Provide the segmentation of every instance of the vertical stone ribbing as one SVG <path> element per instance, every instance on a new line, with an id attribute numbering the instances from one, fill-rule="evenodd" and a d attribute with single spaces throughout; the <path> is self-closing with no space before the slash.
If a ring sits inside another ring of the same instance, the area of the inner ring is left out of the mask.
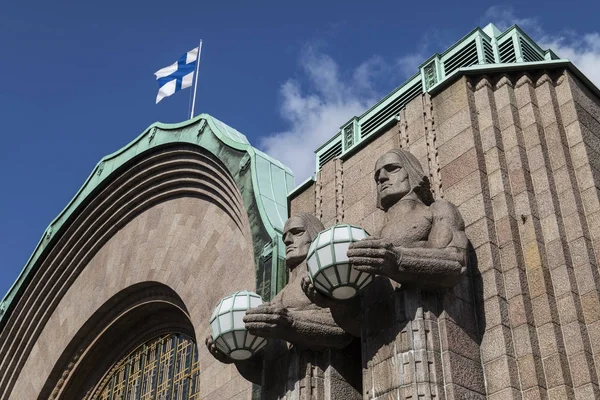
<path id="1" fill-rule="evenodd" d="M 544 251 L 541 226 L 533 193 L 533 184 L 527 159 L 527 150 L 519 110 L 523 104 L 522 99 L 528 97 L 517 95 L 527 88 L 528 77 L 518 81 L 514 88 L 509 77 L 505 76 L 498 81 L 495 96 L 501 136 L 503 141 L 505 167 L 507 172 L 508 184 L 505 188 L 508 198 L 508 217 L 513 240 L 514 249 L 510 249 L 509 253 L 516 253 L 517 260 L 516 268 L 511 268 L 503 272 L 509 305 L 509 315 L 520 380 L 520 387 L 525 398 L 545 398 L 547 386 L 542 364 L 539 343 L 536 333 L 536 321 L 556 314 L 556 306 L 549 288 L 542 285 L 542 294 L 536 297 L 535 288 L 528 284 L 524 284 L 527 280 L 527 275 L 532 271 L 543 272 Z M 550 283 L 548 278 L 545 283 Z"/>
<path id="2" fill-rule="evenodd" d="M 335 187 L 336 195 L 335 199 L 336 203 L 336 223 L 342 223 L 344 220 L 344 197 L 343 188 L 344 184 L 343 175 L 343 164 L 341 160 L 336 158 L 334 161 L 335 163 Z"/>
<path id="3" fill-rule="evenodd" d="M 500 238 L 506 235 L 502 230 L 504 225 L 497 221 L 508 221 L 510 197 L 503 192 L 507 177 L 503 145 L 497 120 L 493 86 L 488 78 L 484 78 L 476 84 L 474 93 L 470 93 L 470 108 L 473 121 L 475 151 L 482 174 L 483 183 L 482 192 L 483 211 L 487 211 L 487 242 L 481 248 L 477 248 L 482 285 L 482 297 L 485 314 L 481 328 L 485 329 L 481 346 L 481 355 L 486 381 L 486 391 L 489 398 L 496 399 L 520 398 L 517 366 L 510 328 L 509 306 L 502 274 L 503 270 L 502 257 L 506 245 L 511 243 Z M 491 255 L 492 260 L 488 261 L 482 257 Z M 510 258 L 510 265 L 518 265 L 514 260 Z M 512 256 L 516 257 L 513 251 Z"/>
<path id="4" fill-rule="evenodd" d="M 438 153 L 436 142 L 436 135 L 433 116 L 433 105 L 429 94 L 425 93 L 423 96 L 424 122 L 426 139 L 429 176 L 431 187 L 435 198 L 438 199 L 443 198 L 443 194 Z"/>
<path id="5" fill-rule="evenodd" d="M 600 232 L 600 205 L 598 196 L 600 157 L 600 105 L 593 101 L 594 96 L 579 85 L 566 71 L 558 80 L 555 92 L 564 131 L 564 136 L 568 149 L 566 162 L 570 167 L 571 179 L 577 186 L 575 197 L 582 234 L 581 238 L 574 240 L 571 250 L 577 287 L 582 309 L 582 318 L 586 325 L 587 335 L 589 339 L 595 372 L 598 376 L 600 348 L 600 316 L 598 262 L 598 255 Z M 581 396 L 599 397 L 597 384 L 591 381 L 587 384 L 583 384 L 579 390 Z M 586 362 L 592 367 L 588 356 Z"/>
<path id="6" fill-rule="evenodd" d="M 444 184 L 445 198 L 457 206 L 464 218 L 467 235 L 475 249 L 485 247 L 489 241 L 489 219 L 486 215 L 482 192 L 485 185 L 482 164 L 479 159 L 474 140 L 477 128 L 472 123 L 471 107 L 466 79 L 462 79 L 433 99 L 433 117 L 435 118 L 441 180 Z M 440 295 L 440 315 L 437 321 L 439 327 L 440 347 L 443 369 L 445 394 L 450 398 L 484 398 L 485 391 L 479 346 L 479 336 L 475 314 L 475 300 L 478 295 L 473 292 L 471 279 L 479 279 L 476 263 L 470 263 L 469 272 L 456 287 Z M 479 257 L 472 254 L 473 261 Z M 491 264 L 490 259 L 485 262 Z"/>
<path id="7" fill-rule="evenodd" d="M 320 203 L 320 216 L 321 220 L 326 227 L 335 224 L 337 217 L 337 194 L 336 175 L 337 163 L 341 161 L 338 159 L 333 159 L 323 165 L 319 175 L 321 202 Z"/>
<path id="8" fill-rule="evenodd" d="M 571 91 L 571 96 L 566 96 L 566 91 L 560 87 L 566 83 L 563 75 L 556 85 L 550 85 L 550 100 L 556 116 L 556 126 L 553 118 L 549 118 L 548 125 L 555 141 L 562 144 L 553 146 L 554 152 L 550 153 L 552 166 L 557 171 L 556 188 L 561 209 L 565 232 L 563 243 L 567 253 L 566 262 L 573 272 L 570 281 L 573 294 L 564 300 L 571 311 L 569 323 L 563 329 L 572 376 L 575 395 L 581 398 L 588 396 L 599 397 L 597 368 L 594 364 L 591 339 L 588 331 L 587 322 L 595 320 L 593 309 L 597 304 L 597 297 L 588 279 L 593 279 L 597 286 L 598 273 L 595 262 L 589 227 L 582 201 L 581 188 L 594 183 L 587 183 L 578 177 L 569 148 L 569 143 L 565 128 L 578 118 L 582 123 L 586 119 L 578 114 L 574 102 L 569 102 L 569 97 L 573 98 L 575 91 Z"/>
<path id="9" fill-rule="evenodd" d="M 406 136 L 407 150 L 417 157 L 423 168 L 426 175 L 429 175 L 428 151 L 425 125 L 423 96 L 420 96 L 407 104 L 405 111 L 406 121 Z"/>
<path id="10" fill-rule="evenodd" d="M 543 143 L 543 132 L 538 122 L 539 114 L 535 92 L 535 86 L 529 77 L 525 75 L 518 80 L 515 89 L 517 114 L 526 160 L 525 164 L 528 202 L 523 198 L 515 198 L 515 206 L 517 215 L 533 223 L 535 238 L 531 238 L 524 229 L 524 241 L 522 246 L 525 257 L 525 266 L 527 274 L 527 283 L 533 306 L 533 320 L 536 328 L 540 354 L 545 373 L 546 386 L 549 391 L 549 396 L 556 395 L 557 386 L 567 394 L 570 387 L 568 367 L 565 370 L 564 354 L 559 350 L 563 348 L 563 342 L 560 333 L 556 297 L 548 265 L 549 251 L 547 244 L 553 235 L 548 236 L 556 222 L 546 206 L 553 200 L 551 194 L 547 189 L 547 163 Z"/>
<path id="11" fill-rule="evenodd" d="M 318 171 L 316 175 L 317 177 L 315 184 L 315 216 L 320 220 L 322 220 L 322 196 L 321 192 L 322 186 L 321 175 L 321 171 Z"/>
<path id="12" fill-rule="evenodd" d="M 409 146 L 409 139 L 407 131 L 408 124 L 406 118 L 406 108 L 402 108 L 404 109 L 400 110 L 399 117 L 400 118 L 398 126 L 398 131 L 400 138 L 399 143 L 400 147 L 408 150 Z"/>
<path id="13" fill-rule="evenodd" d="M 566 360 L 570 373 L 571 385 L 577 398 L 581 393 L 581 387 L 590 383 L 597 385 L 597 376 L 587 366 L 591 353 L 591 349 L 582 315 L 582 310 L 576 282 L 577 271 L 580 266 L 576 259 L 583 255 L 571 253 L 583 240 L 583 233 L 577 206 L 573 172 L 567 163 L 568 150 L 562 118 L 557 103 L 554 82 L 548 74 L 543 74 L 536 83 L 536 95 L 540 112 L 540 119 L 544 134 L 542 144 L 548 167 L 548 185 L 552 198 L 553 216 L 556 220 L 558 230 L 553 249 L 558 255 L 559 264 L 550 264 L 552 278 L 555 289 Z"/>

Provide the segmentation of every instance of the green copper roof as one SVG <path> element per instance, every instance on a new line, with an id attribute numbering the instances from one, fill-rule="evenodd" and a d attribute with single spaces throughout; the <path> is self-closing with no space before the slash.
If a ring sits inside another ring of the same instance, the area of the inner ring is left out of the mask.
<path id="1" fill-rule="evenodd" d="M 360 148 L 366 139 L 371 139 L 398 121 L 400 112 L 410 101 L 426 92 L 434 93 L 458 76 L 473 70 L 481 71 L 483 66 L 488 70 L 501 70 L 509 66 L 531 67 L 535 65 L 545 64 L 557 66 L 556 61 L 568 62 L 568 60 L 561 60 L 550 50 L 543 50 L 520 28 L 515 25 L 502 32 L 492 23 L 483 28 L 476 28 L 444 52 L 434 54 L 421 64 L 417 73 L 361 115 L 353 118 L 341 126 L 339 131 L 316 150 L 316 168 L 317 172 L 328 160 L 350 154 Z"/>
<path id="2" fill-rule="evenodd" d="M 23 285 L 35 271 L 38 260 L 56 236 L 60 235 L 66 221 L 87 199 L 93 191 L 110 177 L 113 172 L 138 155 L 156 147 L 171 143 L 189 143 L 205 148 L 219 158 L 220 149 L 224 146 L 239 152 L 239 156 L 222 161 L 236 181 L 240 170 L 250 167 L 252 174 L 252 182 L 254 199 L 248 199 L 247 193 L 241 193 L 246 207 L 254 207 L 252 212 L 257 212 L 262 223 L 261 227 L 251 226 L 255 247 L 260 244 L 260 256 L 272 250 L 274 262 L 286 258 L 281 240 L 284 223 L 288 216 L 287 203 L 287 195 L 294 187 L 294 177 L 292 171 L 281 163 L 251 146 L 245 136 L 235 129 L 207 114 L 201 114 L 190 120 L 176 124 L 155 123 L 130 143 L 119 150 L 103 158 L 96 166 L 83 185 L 64 209 L 49 225 L 19 276 L 0 304 L 0 326 L 4 323 L 7 317 L 6 312 L 24 289 Z M 266 231 L 267 239 L 262 238 L 257 244 L 258 230 Z M 281 279 L 273 274 L 272 279 Z"/>

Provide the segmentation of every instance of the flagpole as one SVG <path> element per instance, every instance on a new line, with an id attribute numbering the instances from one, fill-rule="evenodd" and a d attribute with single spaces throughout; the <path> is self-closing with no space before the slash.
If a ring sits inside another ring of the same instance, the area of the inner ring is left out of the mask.
<path id="1" fill-rule="evenodd" d="M 192 119 L 194 115 L 195 104 L 197 89 L 198 76 L 199 70 L 201 53 L 202 45 L 202 40 L 201 38 L 199 45 L 198 52 L 197 67 L 196 65 L 195 79 L 193 97 L 191 110 L 190 115 L 190 119 Z"/>

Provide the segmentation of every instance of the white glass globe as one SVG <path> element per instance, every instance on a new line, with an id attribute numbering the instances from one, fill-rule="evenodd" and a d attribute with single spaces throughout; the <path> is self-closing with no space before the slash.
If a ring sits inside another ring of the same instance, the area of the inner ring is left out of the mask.
<path id="1" fill-rule="evenodd" d="M 356 271 L 348 262 L 347 252 L 350 243 L 366 238 L 368 234 L 362 228 L 346 224 L 338 224 L 319 233 L 316 239 L 312 242 L 307 255 L 307 266 L 312 283 L 318 291 L 336 299 L 348 299 L 355 296 L 371 282 L 373 278 L 372 274 Z"/>
<path id="2" fill-rule="evenodd" d="M 258 306 L 263 303 L 262 299 L 258 294 L 247 291 L 239 291 L 220 300 L 213 313 L 210 319 L 210 329 L 213 340 L 218 349 L 231 358 L 235 360 L 242 360 L 250 358 L 259 350 L 266 345 L 266 339 L 252 335 L 246 329 L 243 318 L 247 310 Z"/>

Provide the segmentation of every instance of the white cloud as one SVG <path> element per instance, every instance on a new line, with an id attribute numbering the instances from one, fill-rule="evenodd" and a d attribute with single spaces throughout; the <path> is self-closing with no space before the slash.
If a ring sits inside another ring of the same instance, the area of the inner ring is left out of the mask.
<path id="1" fill-rule="evenodd" d="M 549 32 L 544 29 L 537 18 L 521 18 L 517 17 L 512 7 L 508 6 L 492 6 L 487 10 L 482 18 L 482 23 L 486 24 L 490 22 L 494 23 L 499 29 L 504 30 L 516 23 L 539 44 L 544 50 L 551 49 L 561 58 L 570 60 L 575 65 L 596 85 L 600 87 L 600 33 L 596 32 L 585 33 L 569 31 L 563 31 L 555 33 Z"/>
<path id="2" fill-rule="evenodd" d="M 456 38 L 451 35 L 448 31 L 435 28 L 429 28 L 418 41 L 416 51 L 402 55 L 396 59 L 396 64 L 402 73 L 404 78 L 408 78 L 419 72 L 419 66 L 435 53 L 443 51 L 450 47 L 456 42 Z"/>
<path id="3" fill-rule="evenodd" d="M 301 65 L 309 83 L 303 86 L 298 80 L 290 79 L 283 84 L 280 90 L 282 98 L 281 115 L 289 126 L 288 130 L 262 138 L 259 145 L 266 153 L 281 161 L 292 169 L 296 177 L 296 182 L 300 183 L 315 172 L 315 159 L 314 150 L 332 137 L 339 130 L 340 126 L 354 116 L 361 114 L 381 97 L 374 88 L 373 82 L 388 70 L 387 64 L 380 57 L 374 57 L 364 62 L 357 67 L 345 78 L 336 62 L 331 57 L 312 48 L 307 48 L 302 54 Z"/>
<path id="4" fill-rule="evenodd" d="M 494 5 L 487 9 L 480 21 L 481 25 L 486 25 L 491 22 L 495 25 L 502 31 L 504 31 L 513 25 L 516 24 L 532 36 L 537 36 L 541 31 L 541 26 L 537 18 L 521 18 L 517 17 L 512 6 Z"/>
<path id="5" fill-rule="evenodd" d="M 600 87 L 600 33 L 594 32 L 578 36 L 569 33 L 558 35 L 551 35 L 545 36 L 540 39 L 539 44 L 545 49 L 550 48 L 561 58 L 568 59 L 588 77 L 596 86 Z"/>
<path id="6" fill-rule="evenodd" d="M 427 54 L 424 48 L 414 53 L 410 53 L 398 58 L 397 61 L 398 66 L 406 77 L 409 77 L 415 74 L 419 69 L 419 65 L 425 61 L 431 54 Z"/>

